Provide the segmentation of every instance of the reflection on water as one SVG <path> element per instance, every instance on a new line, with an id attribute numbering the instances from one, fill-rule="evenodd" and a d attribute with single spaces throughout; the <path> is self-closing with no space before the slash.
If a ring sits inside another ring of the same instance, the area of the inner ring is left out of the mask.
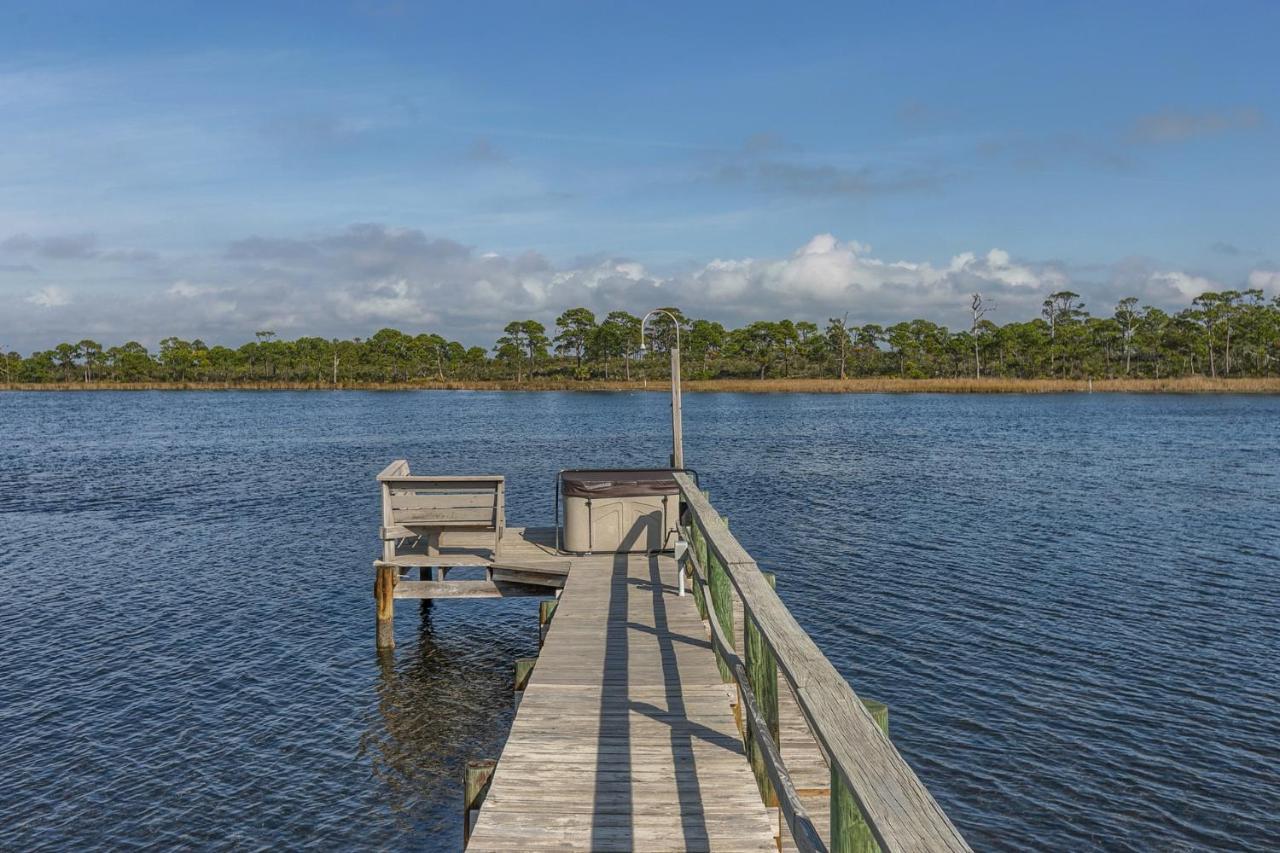
<path id="1" fill-rule="evenodd" d="M 198 393 L 0 394 L 0 787 L 0 849 L 58 850 L 103 847 L 452 849 L 460 839 L 463 761 L 498 755 L 512 713 L 512 661 L 537 653 L 536 599 L 398 603 L 394 656 L 375 654 L 371 590 L 378 512 L 373 476 L 392 458 L 407 457 L 418 471 L 505 473 L 510 524 L 549 524 L 555 472 L 564 467 L 646 466 L 665 458 L 669 411 L 661 395 L 440 393 Z M 685 397 L 686 455 L 745 545 L 778 577 L 779 594 L 855 688 L 892 706 L 895 742 L 977 849 L 1277 849 L 1280 787 L 1280 631 L 1280 398 L 1083 395 L 1030 397 L 697 395 Z"/>
<path id="2" fill-rule="evenodd" d="M 358 757 L 368 761 L 374 780 L 381 786 L 379 796 L 403 832 L 410 832 L 419 822 L 424 793 L 446 800 L 436 826 L 454 821 L 456 831 L 461 833 L 462 771 L 467 759 L 499 757 L 500 741 L 493 743 L 488 752 L 479 752 L 478 731 L 506 731 L 514 707 L 513 670 L 515 658 L 527 652 L 523 646 L 499 639 L 495 644 L 487 631 L 475 629 L 489 616 L 483 600 L 475 603 L 449 602 L 401 602 L 398 617 L 414 626 L 413 640 L 392 652 L 368 652 L 377 662 L 377 714 L 370 717 L 359 742 Z M 433 616 L 460 603 L 469 610 L 473 624 L 460 631 L 456 622 L 437 632 Z M 529 636 L 536 636 L 536 617 L 524 625 Z"/>

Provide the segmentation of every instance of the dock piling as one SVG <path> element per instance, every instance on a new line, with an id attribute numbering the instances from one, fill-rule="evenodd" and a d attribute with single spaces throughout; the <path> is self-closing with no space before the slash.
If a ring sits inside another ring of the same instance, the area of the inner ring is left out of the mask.
<path id="1" fill-rule="evenodd" d="M 514 690 L 519 693 L 524 690 L 527 684 L 529 678 L 537 662 L 537 658 L 520 658 L 515 660 L 515 667 Z"/>
<path id="2" fill-rule="evenodd" d="M 394 649 L 394 592 L 399 570 L 393 565 L 384 563 L 377 566 L 375 579 L 374 594 L 376 605 L 376 646 L 378 650 L 387 650 Z"/>
<path id="3" fill-rule="evenodd" d="M 483 760 L 467 760 L 464 770 L 464 797 L 463 848 L 469 843 L 474 824 L 475 814 L 481 806 L 488 791 L 497 764 L 497 760 L 485 759 Z"/>

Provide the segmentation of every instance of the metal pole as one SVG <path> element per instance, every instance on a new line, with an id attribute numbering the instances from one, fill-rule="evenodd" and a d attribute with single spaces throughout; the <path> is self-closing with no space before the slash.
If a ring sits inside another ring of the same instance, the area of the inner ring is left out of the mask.
<path id="1" fill-rule="evenodd" d="M 653 309 L 642 318 L 640 326 L 640 353 L 645 351 L 644 329 L 650 318 L 656 314 L 664 314 L 672 320 L 675 337 L 674 344 L 671 349 L 671 398 L 672 420 L 672 441 L 671 468 L 684 469 L 682 430 L 682 408 L 680 374 L 680 328 L 678 319 L 669 312 L 661 309 Z"/>
<path id="2" fill-rule="evenodd" d="M 672 467 L 676 469 L 684 469 L 682 434 L 682 410 L 680 366 L 680 354 L 678 346 L 671 348 L 671 368 L 672 374 L 671 397 L 673 441 Z"/>

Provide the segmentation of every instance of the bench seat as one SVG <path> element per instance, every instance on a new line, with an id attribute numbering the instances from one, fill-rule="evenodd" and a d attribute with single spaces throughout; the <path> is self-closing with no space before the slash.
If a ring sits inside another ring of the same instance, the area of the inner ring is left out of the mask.
<path id="1" fill-rule="evenodd" d="M 402 567 L 443 566 L 485 566 L 500 557 L 505 527 L 505 478 L 499 475 L 453 476 L 423 476 L 410 474 L 407 460 L 395 460 L 378 475 L 382 498 L 382 523 L 380 534 L 383 544 L 382 562 Z M 467 537 L 467 547 L 450 549 L 446 536 L 462 532 L 488 534 L 481 547 L 477 548 L 474 535 Z"/>

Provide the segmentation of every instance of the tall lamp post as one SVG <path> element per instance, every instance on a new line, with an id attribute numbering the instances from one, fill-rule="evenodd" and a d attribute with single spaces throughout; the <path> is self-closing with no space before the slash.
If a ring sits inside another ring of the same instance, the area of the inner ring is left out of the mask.
<path id="1" fill-rule="evenodd" d="M 675 332 L 675 345 L 670 349 L 671 363 L 671 403 L 673 451 L 671 457 L 671 466 L 675 469 L 684 469 L 682 437 L 681 388 L 680 384 L 679 323 L 676 317 L 669 312 L 662 309 L 656 309 L 647 313 L 642 320 L 640 331 L 640 345 L 639 350 L 642 355 L 645 351 L 645 326 L 655 314 L 664 314 L 672 321 Z"/>

